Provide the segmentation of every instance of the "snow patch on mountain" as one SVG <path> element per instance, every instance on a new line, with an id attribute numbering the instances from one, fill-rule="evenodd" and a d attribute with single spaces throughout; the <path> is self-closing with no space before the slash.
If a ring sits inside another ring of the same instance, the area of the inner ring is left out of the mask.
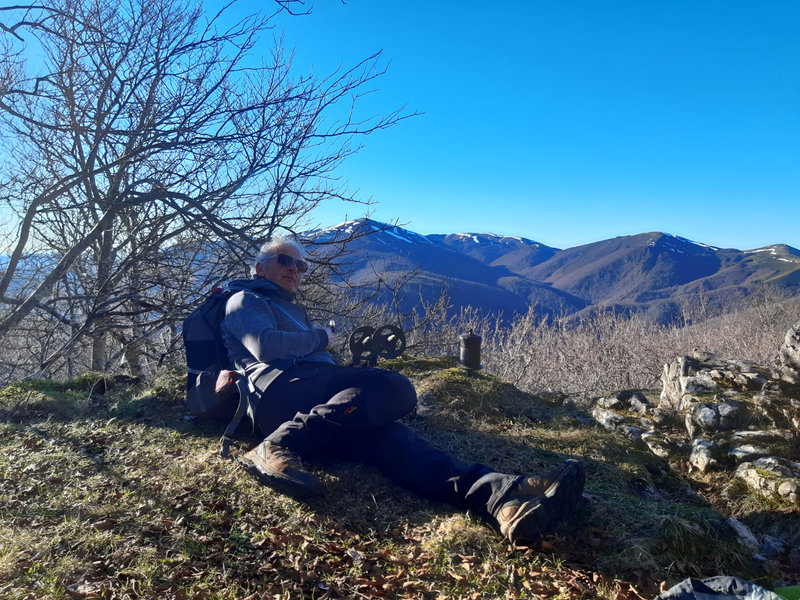
<path id="1" fill-rule="evenodd" d="M 682 254 L 687 254 L 687 252 L 671 242 L 677 242 L 685 246 L 687 245 L 696 246 L 700 248 L 707 249 L 715 252 L 720 250 L 718 247 L 713 246 L 694 241 L 683 237 L 668 233 L 664 233 L 650 241 L 649 246 L 655 246 L 658 242 L 671 251 Z"/>
<path id="2" fill-rule="evenodd" d="M 342 240 L 354 235 L 360 235 L 378 236 L 374 239 L 378 239 L 384 234 L 409 244 L 422 242 L 427 243 L 433 243 L 425 236 L 401 227 L 377 222 L 366 218 L 362 218 L 343 222 L 333 226 L 309 232 L 303 236 L 319 240 Z"/>
<path id="3" fill-rule="evenodd" d="M 772 259 L 782 262 L 799 263 L 800 261 L 800 252 L 789 246 L 784 245 L 772 245 L 760 248 L 744 251 L 750 254 L 768 253 Z"/>

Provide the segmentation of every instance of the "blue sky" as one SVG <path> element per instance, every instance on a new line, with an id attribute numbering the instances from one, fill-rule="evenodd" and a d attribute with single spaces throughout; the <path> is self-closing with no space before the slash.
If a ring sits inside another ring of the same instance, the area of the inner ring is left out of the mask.
<path id="1" fill-rule="evenodd" d="M 318 0 L 308 16 L 278 19 L 278 30 L 295 49 L 297 68 L 326 72 L 382 50 L 389 67 L 370 98 L 367 110 L 384 112 L 402 105 L 425 113 L 365 139 L 364 150 L 344 164 L 339 174 L 362 197 L 375 200 L 374 219 L 397 220 L 418 233 L 485 232 L 524 236 L 561 249 L 621 235 L 661 230 L 712 245 L 745 249 L 783 242 L 800 249 L 800 3 L 796 0 L 579 0 L 457 1 Z M 363 215 L 361 206 L 327 204 L 314 215 L 322 226 Z"/>

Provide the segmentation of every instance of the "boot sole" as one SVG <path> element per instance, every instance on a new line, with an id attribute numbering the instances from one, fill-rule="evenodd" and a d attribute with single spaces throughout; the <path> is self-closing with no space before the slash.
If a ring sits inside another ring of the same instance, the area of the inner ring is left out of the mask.
<path id="1" fill-rule="evenodd" d="M 575 511 L 582 495 L 585 479 L 585 473 L 581 461 L 569 460 L 554 482 L 550 485 L 542 496 L 531 496 L 522 498 L 514 518 L 501 526 L 501 533 L 511 542 L 534 539 L 553 528 L 557 523 L 571 516 Z"/>
<path id="2" fill-rule="evenodd" d="M 250 455 L 256 451 L 254 450 L 237 459 L 240 465 L 249 473 L 256 477 L 259 481 L 277 491 L 298 500 L 311 498 L 323 495 L 324 489 L 317 479 L 311 474 L 299 471 L 293 471 L 277 472 L 271 471 L 260 465 Z"/>

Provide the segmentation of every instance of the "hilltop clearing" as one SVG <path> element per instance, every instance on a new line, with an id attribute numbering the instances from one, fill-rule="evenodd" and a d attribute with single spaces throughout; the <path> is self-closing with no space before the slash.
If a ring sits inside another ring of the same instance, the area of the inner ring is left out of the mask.
<path id="1" fill-rule="evenodd" d="M 284 598 L 501 598 L 530 596 L 572 598 L 649 598 L 688 576 L 736 575 L 766 586 L 790 579 L 790 549 L 800 543 L 799 507 L 739 488 L 734 503 L 720 491 L 717 481 L 673 458 L 659 457 L 637 441 L 601 427 L 586 411 L 559 397 L 535 397 L 491 376 L 459 369 L 453 360 L 404 358 L 382 365 L 402 372 L 415 381 L 421 404 L 409 423 L 425 437 L 467 460 L 479 460 L 508 472 L 539 473 L 569 456 L 582 458 L 587 466 L 586 494 L 576 519 L 529 547 L 510 547 L 500 535 L 469 515 L 427 501 L 392 485 L 368 467 L 344 463 L 310 465 L 327 486 L 327 496 L 311 504 L 300 504 L 256 483 L 235 461 L 218 457 L 220 427 L 188 418 L 183 405 L 183 373 L 164 371 L 150 387 L 90 375 L 62 384 L 40 381 L 15 382 L 0 393 L 0 497 L 4 514 L 0 534 L 0 596 L 11 598 Z M 758 535 L 779 533 L 787 548 L 775 561 L 758 560 L 729 524 L 732 515 Z M 243 453 L 258 440 L 242 433 L 232 454 Z M 658 390 L 643 394 L 656 403 Z"/>

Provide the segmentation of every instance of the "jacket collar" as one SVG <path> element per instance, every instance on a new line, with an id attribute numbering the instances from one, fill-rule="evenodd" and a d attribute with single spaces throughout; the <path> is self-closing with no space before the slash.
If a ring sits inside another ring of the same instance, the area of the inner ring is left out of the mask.
<path id="1" fill-rule="evenodd" d="M 291 294 L 273 282 L 255 274 L 252 279 L 246 280 L 234 280 L 229 283 L 229 287 L 249 289 L 271 297 L 290 301 L 294 298 L 294 294 Z"/>

